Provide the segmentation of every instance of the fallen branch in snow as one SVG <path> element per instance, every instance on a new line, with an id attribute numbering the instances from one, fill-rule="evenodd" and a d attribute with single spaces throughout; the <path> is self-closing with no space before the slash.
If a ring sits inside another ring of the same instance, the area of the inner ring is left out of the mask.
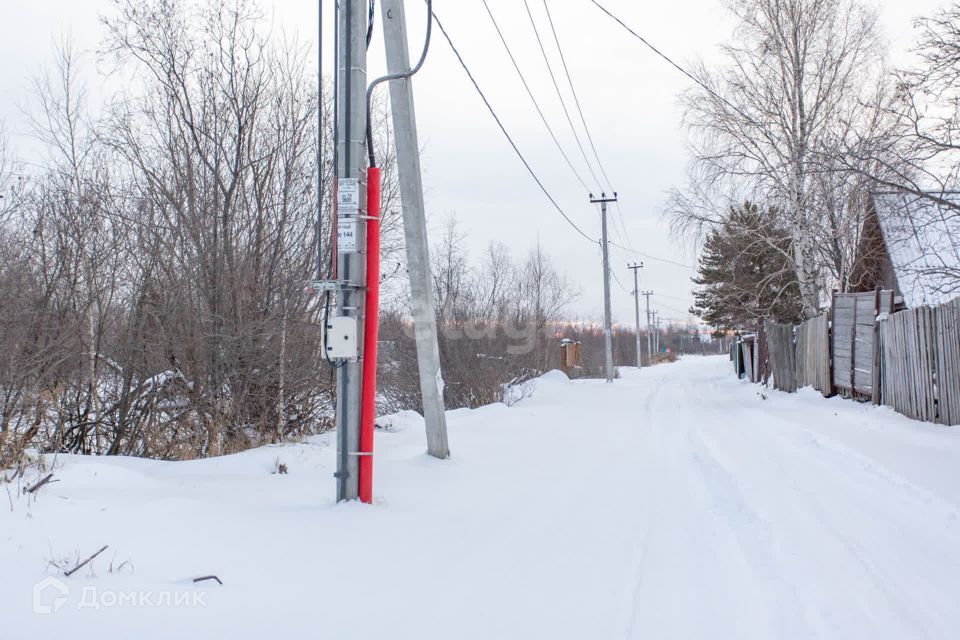
<path id="1" fill-rule="evenodd" d="M 220 585 L 223 585 L 223 583 L 219 577 L 215 575 L 206 575 L 208 576 L 203 576 L 192 579 L 194 583 L 197 583 L 205 581 L 214 580 Z"/>
<path id="2" fill-rule="evenodd" d="M 20 462 L 14 470 L 13 475 L 8 477 L 5 473 L 1 479 L 0 477 L 0 483 L 9 484 L 16 480 L 18 476 L 22 475 L 26 468 L 24 463 Z"/>
<path id="3" fill-rule="evenodd" d="M 85 560 L 69 571 L 65 572 L 64 576 L 69 577 L 91 561 L 107 549 L 109 545 L 104 545 L 103 547 Z"/>
<path id="4" fill-rule="evenodd" d="M 54 474 L 50 473 L 37 483 L 30 487 L 24 489 L 24 493 L 32 494 L 47 484 L 52 482 L 56 482 L 59 480 L 52 480 Z"/>

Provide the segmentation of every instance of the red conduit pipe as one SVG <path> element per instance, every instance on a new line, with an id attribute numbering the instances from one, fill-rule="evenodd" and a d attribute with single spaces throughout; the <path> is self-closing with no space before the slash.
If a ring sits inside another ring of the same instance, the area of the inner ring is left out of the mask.
<path id="1" fill-rule="evenodd" d="M 368 504 L 372 502 L 373 451 L 374 441 L 374 424 L 376 405 L 376 385 L 380 259 L 380 168 L 370 167 L 367 174 L 367 213 L 368 217 L 366 231 L 366 281 L 361 400 L 361 410 L 358 489 L 360 501 Z"/>

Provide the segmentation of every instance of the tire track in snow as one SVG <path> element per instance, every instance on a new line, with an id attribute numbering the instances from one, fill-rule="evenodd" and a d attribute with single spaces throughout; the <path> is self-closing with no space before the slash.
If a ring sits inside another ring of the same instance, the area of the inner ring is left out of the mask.
<path id="1" fill-rule="evenodd" d="M 709 381 L 705 390 L 696 378 L 681 386 L 676 379 L 663 379 L 643 400 L 650 416 L 655 473 L 650 476 L 654 498 L 647 510 L 646 529 L 638 535 L 638 551 L 631 566 L 634 576 L 623 637 L 659 637 L 650 628 L 669 629 L 677 637 L 702 637 L 726 626 L 736 629 L 736 637 L 769 637 L 776 628 L 789 628 L 795 620 L 790 609 L 783 606 L 756 607 L 778 578 L 764 560 L 758 561 L 750 555 L 768 544 L 756 513 L 751 510 L 734 481 L 698 440 L 697 418 L 718 398 L 715 381 Z M 664 589 L 673 594 L 670 601 L 652 605 L 647 601 Z M 659 604 L 684 613 L 664 621 Z M 769 612 L 781 622 L 760 619 Z M 735 581 L 740 589 L 728 588 Z"/>
<path id="2" fill-rule="evenodd" d="M 805 627 L 804 616 L 796 610 L 796 604 L 800 599 L 797 587 L 787 579 L 787 575 L 774 550 L 774 534 L 770 523 L 751 502 L 748 496 L 749 488 L 736 475 L 729 462 L 721 461 L 721 456 L 700 427 L 688 433 L 689 442 L 695 458 L 703 487 L 709 492 L 718 508 L 718 514 L 726 516 L 725 522 L 739 545 L 743 559 L 753 570 L 757 579 L 774 601 L 772 609 L 774 630 L 779 638 L 783 632 Z"/>
<path id="3" fill-rule="evenodd" d="M 648 556 L 651 531 L 656 520 L 653 516 L 661 511 L 663 494 L 656 491 L 656 502 L 648 500 L 644 502 L 643 515 L 639 529 L 630 536 L 636 540 L 631 551 L 627 581 L 630 585 L 626 602 L 623 607 L 627 611 L 622 636 L 628 639 L 633 638 L 637 622 L 637 609 L 636 604 L 640 598 L 644 577 L 645 560 Z M 646 395 L 643 402 L 644 436 L 641 440 L 640 454 L 646 453 L 642 446 L 648 444 L 653 438 L 655 424 L 652 420 L 654 401 L 666 383 L 663 378 L 654 378 L 656 385 L 653 390 L 645 389 Z"/>
<path id="4" fill-rule="evenodd" d="M 713 438 L 716 445 L 739 452 L 743 472 L 766 468 L 766 477 L 754 481 L 758 484 L 773 480 L 781 491 L 790 495 L 791 512 L 785 517 L 792 525 L 783 528 L 795 549 L 813 546 L 820 552 L 820 560 L 854 588 L 858 595 L 840 594 L 868 615 L 876 608 L 887 623 L 876 623 L 875 633 L 882 635 L 897 627 L 907 634 L 923 633 L 923 637 L 951 637 L 947 635 L 931 635 L 938 608 L 929 603 L 939 599 L 935 593 L 919 599 L 901 585 L 903 576 L 912 574 L 935 575 L 943 570 L 939 563 L 950 559 L 925 557 L 920 542 L 928 534 L 929 522 L 918 528 L 909 524 L 909 517 L 890 508 L 887 504 L 898 493 L 907 493 L 903 501 L 910 507 L 918 507 L 916 496 L 923 490 L 890 473 L 877 473 L 877 466 L 849 463 L 869 461 L 857 452 L 848 450 L 845 455 L 824 456 L 832 452 L 819 446 L 812 440 L 797 438 L 796 431 L 808 433 L 799 423 L 771 413 L 762 428 L 728 429 L 723 440 Z M 831 622 L 831 612 L 837 610 L 835 603 L 824 597 L 814 611 L 831 634 L 845 633 Z M 894 544 L 873 539 L 891 527 L 898 535 Z M 730 418 L 745 425 L 750 424 L 751 411 L 742 409 Z M 897 562 L 905 550 L 911 559 L 908 563 Z M 744 460 L 744 454 L 752 451 L 754 460 Z M 920 513 L 920 520 L 927 521 L 930 514 Z M 916 610 L 926 610 L 928 615 L 918 616 Z M 901 565 L 899 571 L 893 572 L 890 565 Z M 865 549 L 864 543 L 873 543 L 872 550 Z M 806 530 L 807 536 L 798 535 L 796 530 Z M 808 590 L 815 595 L 816 584 Z"/>
<path id="5" fill-rule="evenodd" d="M 690 367 L 686 376 L 658 377 L 636 400 L 650 426 L 645 446 L 652 450 L 636 457 L 649 465 L 640 521 L 631 555 L 629 601 L 624 611 L 621 637 L 951 638 L 950 598 L 955 588 L 939 594 L 925 592 L 923 576 L 940 585 L 949 583 L 958 553 L 943 557 L 922 551 L 926 543 L 937 551 L 955 547 L 952 506 L 856 450 L 811 433 L 803 427 L 804 414 L 781 416 L 776 403 L 749 405 L 756 389 Z M 930 540 L 930 520 L 948 527 Z M 911 517 L 927 521 L 919 527 L 909 527 Z M 903 513 L 887 502 L 912 507 Z M 912 569 L 921 576 L 902 582 Z M 918 592 L 907 598 L 904 588 Z M 665 615 L 656 608 L 674 609 Z"/>

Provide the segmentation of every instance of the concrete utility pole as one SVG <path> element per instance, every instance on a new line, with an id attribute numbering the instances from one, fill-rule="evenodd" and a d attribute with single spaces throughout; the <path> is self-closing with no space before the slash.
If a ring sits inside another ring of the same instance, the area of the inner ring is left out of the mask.
<path id="1" fill-rule="evenodd" d="M 640 294 L 639 287 L 639 278 L 638 274 L 640 269 L 644 266 L 642 262 L 627 266 L 633 271 L 635 287 L 633 292 L 635 300 L 636 342 L 636 365 L 638 368 L 642 367 L 640 331 L 639 298 Z"/>
<path id="2" fill-rule="evenodd" d="M 660 353 L 660 337 L 659 332 L 660 320 L 657 316 L 659 315 L 659 311 L 653 311 L 652 314 L 653 319 L 654 337 L 654 349 L 655 353 Z"/>
<path id="3" fill-rule="evenodd" d="M 337 119 L 337 260 L 340 288 L 336 315 L 355 318 L 359 327 L 362 316 L 363 297 L 360 293 L 365 283 L 365 263 L 359 250 L 364 246 L 365 225 L 360 224 L 360 212 L 366 208 L 366 189 L 361 188 L 359 177 L 364 173 L 366 158 L 364 153 L 366 125 L 366 53 L 367 3 L 363 0 L 345 0 L 341 6 L 336 27 L 338 31 L 338 63 L 337 68 L 339 92 Z M 337 369 L 336 423 L 338 448 L 337 501 L 358 499 L 358 461 L 360 420 L 361 360 L 357 358 L 345 359 Z"/>
<path id="4" fill-rule="evenodd" d="M 652 329 L 651 322 L 650 297 L 655 293 L 652 291 L 645 291 L 640 294 L 645 296 L 646 300 L 647 337 L 647 342 L 648 360 L 649 364 L 653 365 Z"/>
<path id="5" fill-rule="evenodd" d="M 440 362 L 432 287 L 419 150 L 413 94 L 412 78 L 390 81 L 391 108 L 396 147 L 403 214 L 408 273 L 410 286 L 422 400 L 427 434 L 428 452 L 433 457 L 444 459 L 449 457 L 449 450 L 443 398 L 443 381 Z M 388 74 L 406 73 L 410 68 L 404 4 L 404 0 L 381 0 L 382 20 L 387 60 Z"/>
<path id="6" fill-rule="evenodd" d="M 616 191 L 611 198 L 602 193 L 600 198 L 595 198 L 590 193 L 590 203 L 601 204 L 602 226 L 603 283 L 604 297 L 604 329 L 605 351 L 605 372 L 607 382 L 612 382 L 614 375 L 613 361 L 610 281 L 607 212 L 607 203 L 618 201 Z"/>

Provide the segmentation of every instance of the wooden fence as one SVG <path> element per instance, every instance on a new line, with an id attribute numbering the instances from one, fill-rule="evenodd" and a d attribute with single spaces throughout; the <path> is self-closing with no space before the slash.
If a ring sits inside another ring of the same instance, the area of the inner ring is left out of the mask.
<path id="1" fill-rule="evenodd" d="M 794 327 L 790 325 L 784 325 L 765 320 L 765 329 L 769 357 L 774 383 L 774 388 L 791 393 L 798 389 L 796 348 L 794 342 Z"/>
<path id="2" fill-rule="evenodd" d="M 796 330 L 797 387 L 811 386 L 826 396 L 833 395 L 831 371 L 830 336 L 830 317 L 828 312 L 799 324 Z"/>
<path id="3" fill-rule="evenodd" d="M 745 375 L 751 382 L 757 382 L 756 361 L 757 352 L 756 345 L 756 337 L 753 333 L 749 335 L 742 336 L 738 342 L 741 354 L 741 358 L 742 368 Z"/>
<path id="4" fill-rule="evenodd" d="M 876 323 L 878 315 L 893 313 L 893 291 L 879 291 L 860 293 L 834 294 L 832 309 L 832 350 L 833 386 L 847 395 L 879 399 L 878 383 L 879 379 L 878 352 L 876 345 Z"/>
<path id="5" fill-rule="evenodd" d="M 923 307 L 893 314 L 879 323 L 881 372 L 881 399 L 884 404 L 911 418 L 951 425 L 960 424 L 960 298 L 937 307 Z"/>
<path id="6" fill-rule="evenodd" d="M 911 418 L 949 425 L 960 425 L 960 297 L 937 307 L 925 307 L 893 313 L 893 294 L 889 291 L 876 291 L 863 294 L 836 294 L 832 311 L 809 320 L 795 327 L 766 321 L 759 333 L 739 336 L 732 346 L 731 356 L 738 374 L 755 382 L 766 382 L 759 372 L 772 371 L 775 389 L 791 392 L 810 385 L 829 398 L 838 387 L 850 396 L 882 403 Z M 765 348 L 760 348 L 758 336 L 765 336 Z"/>

